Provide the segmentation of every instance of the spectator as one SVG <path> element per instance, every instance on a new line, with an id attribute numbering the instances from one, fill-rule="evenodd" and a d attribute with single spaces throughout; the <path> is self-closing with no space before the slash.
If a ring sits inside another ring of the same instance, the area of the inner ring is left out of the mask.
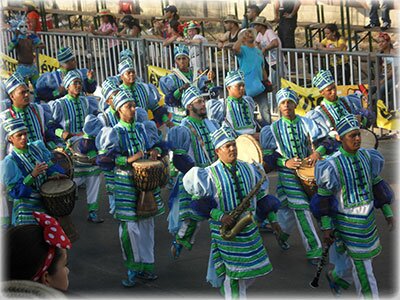
<path id="1" fill-rule="evenodd" d="M 35 33 L 42 30 L 41 25 L 39 12 L 37 10 L 33 1 L 25 1 L 23 4 L 27 20 L 28 26 L 29 31 L 33 31 Z"/>
<path id="2" fill-rule="evenodd" d="M 167 46 L 171 44 L 175 41 L 179 39 L 183 38 L 183 27 L 178 20 L 174 19 L 170 21 L 167 28 L 167 35 L 168 37 L 164 40 L 163 45 L 163 46 Z"/>
<path id="3" fill-rule="evenodd" d="M 134 19 L 131 15 L 125 15 L 121 20 L 121 21 L 123 28 L 118 34 L 117 32 L 117 36 L 131 37 L 135 38 L 139 38 L 142 30 L 138 20 Z"/>
<path id="4" fill-rule="evenodd" d="M 119 7 L 118 14 L 125 14 L 129 15 L 134 13 L 134 5 L 133 0 L 119 0 Z"/>
<path id="5" fill-rule="evenodd" d="M 170 36 L 168 32 L 168 29 L 169 23 L 173 20 L 179 21 L 179 15 L 178 15 L 176 6 L 172 5 L 168 5 L 168 6 L 164 8 L 164 19 L 163 37 L 165 38 L 169 38 Z"/>
<path id="6" fill-rule="evenodd" d="M 227 15 L 227 16 L 224 20 L 224 27 L 226 31 L 222 37 L 218 39 L 218 44 L 216 45 L 220 48 L 231 46 L 237 41 L 238 35 L 240 30 L 239 26 L 240 22 L 234 15 Z"/>
<path id="7" fill-rule="evenodd" d="M 316 43 L 314 47 L 315 49 L 334 52 L 346 51 L 347 48 L 346 41 L 342 38 L 340 33 L 336 24 L 330 23 L 332 24 L 327 24 L 324 30 L 325 37 L 320 43 Z M 347 56 L 343 56 L 343 62 L 340 54 L 335 61 L 333 54 L 330 58 L 330 64 L 329 69 L 332 74 L 336 74 L 337 81 L 341 83 L 339 84 L 345 85 L 350 83 L 350 67 Z M 343 67 L 344 66 L 345 77 L 343 81 Z"/>
<path id="8" fill-rule="evenodd" d="M 381 30 L 386 30 L 390 28 L 391 24 L 390 14 L 390 10 L 394 8 L 394 1 L 392 0 L 382 0 L 381 3 L 381 7 L 379 2 L 379 0 L 370 0 L 370 10 L 369 14 L 370 22 L 363 28 L 372 28 L 380 26 L 380 23 L 378 15 L 379 6 L 382 10 L 382 18 L 383 24 L 382 22 Z"/>
<path id="9" fill-rule="evenodd" d="M 244 18 L 242 24 L 242 28 L 245 28 L 252 27 L 251 23 L 255 21 L 256 18 L 260 15 L 261 11 L 259 7 L 257 5 L 253 4 L 254 5 L 249 5 L 247 8 L 246 15 L 244 15 Z"/>
<path id="10" fill-rule="evenodd" d="M 161 38 L 163 34 L 162 30 L 163 28 L 163 24 L 162 22 L 163 18 L 161 17 L 152 17 L 151 20 L 152 27 L 150 29 L 146 30 L 146 35 L 153 36 L 156 38 Z"/>
<path id="11" fill-rule="evenodd" d="M 281 42 L 279 38 L 272 28 L 272 25 L 267 21 L 265 17 L 257 17 L 252 24 L 258 33 L 255 41 L 256 45 L 260 48 L 265 58 L 265 68 L 268 76 L 270 75 L 269 72 L 270 66 L 272 69 L 272 71 L 276 71 L 276 65 L 278 54 L 278 48 L 281 48 Z M 279 59 L 281 66 L 281 72 L 285 73 L 285 68 L 283 55 Z M 275 79 L 275 76 L 271 77 Z"/>
<path id="12" fill-rule="evenodd" d="M 201 69 L 201 61 L 200 50 L 198 45 L 202 43 L 206 43 L 207 39 L 203 36 L 200 33 L 200 24 L 194 21 L 190 21 L 188 25 L 187 30 L 187 36 L 185 40 L 187 44 L 194 44 L 194 46 L 190 46 L 189 49 L 190 63 L 192 67 L 194 70 L 194 74 L 197 74 L 197 71 Z"/>
<path id="13" fill-rule="evenodd" d="M 299 10 L 301 4 L 299 0 L 275 0 L 275 17 L 274 21 L 279 23 L 278 31 L 278 35 L 280 39 L 282 44 L 282 48 L 296 48 L 295 41 L 295 32 L 297 25 L 298 10 Z M 295 69 L 294 52 L 290 52 L 290 68 L 292 72 Z"/>
<path id="14" fill-rule="evenodd" d="M 267 100 L 266 87 L 267 75 L 265 71 L 263 54 L 260 49 L 256 47 L 255 41 L 257 32 L 253 27 L 240 32 L 239 34 L 238 41 L 233 45 L 233 49 L 239 61 L 239 68 L 243 71 L 244 75 L 246 94 L 254 99 L 254 101 L 258 104 L 262 120 L 262 126 L 264 126 L 271 123 L 271 115 Z"/>

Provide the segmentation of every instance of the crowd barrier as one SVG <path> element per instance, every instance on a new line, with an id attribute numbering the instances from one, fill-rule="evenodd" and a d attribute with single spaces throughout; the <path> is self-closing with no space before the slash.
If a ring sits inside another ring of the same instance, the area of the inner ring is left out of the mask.
<path id="1" fill-rule="evenodd" d="M 399 80 L 399 56 L 360 52 L 326 52 L 310 49 L 295 48 L 297 49 L 281 49 L 277 52 L 268 54 L 269 65 L 268 70 L 270 80 L 278 90 L 282 78 L 304 87 L 311 87 L 311 79 L 321 69 L 331 68 L 333 74 L 338 85 L 355 86 L 362 83 L 370 88 L 369 99 L 370 108 L 375 103 L 377 98 L 381 98 L 389 110 L 398 110 L 400 106 L 398 86 Z M 144 81 L 148 80 L 147 67 L 150 65 L 166 69 L 174 68 L 173 45 L 163 46 L 163 40 L 151 38 L 119 38 L 111 36 L 95 36 L 84 32 L 76 33 L 38 32 L 39 35 L 46 47 L 42 50 L 43 54 L 54 57 L 60 47 L 71 47 L 76 54 L 78 67 L 91 69 L 95 70 L 96 81 L 100 84 L 109 76 L 117 74 L 118 55 L 121 50 L 127 48 L 133 51 L 135 58 L 134 62 L 137 74 Z M 196 70 L 214 69 L 216 76 L 216 84 L 223 87 L 223 80 L 228 72 L 238 68 L 238 62 L 231 48 L 218 49 L 215 43 L 189 44 L 192 67 Z M 1 45 L 2 49 L 7 49 L 8 43 L 11 39 L 11 33 L 3 29 Z M 269 93 L 268 101 L 273 115 L 277 114 L 273 93 Z M 15 51 L 7 55 L 15 58 Z"/>

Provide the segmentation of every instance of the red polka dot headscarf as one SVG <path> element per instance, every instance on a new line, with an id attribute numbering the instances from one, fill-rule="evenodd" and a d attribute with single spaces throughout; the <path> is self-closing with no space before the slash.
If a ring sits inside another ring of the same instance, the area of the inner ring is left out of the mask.
<path id="1" fill-rule="evenodd" d="M 38 281 L 51 264 L 54 258 L 55 254 L 55 248 L 70 249 L 72 245 L 69 239 L 60 225 L 56 219 L 44 213 L 34 212 L 33 211 L 33 215 L 41 227 L 43 227 L 43 237 L 46 243 L 50 245 L 48 253 L 44 263 L 33 277 L 32 280 L 34 281 Z"/>

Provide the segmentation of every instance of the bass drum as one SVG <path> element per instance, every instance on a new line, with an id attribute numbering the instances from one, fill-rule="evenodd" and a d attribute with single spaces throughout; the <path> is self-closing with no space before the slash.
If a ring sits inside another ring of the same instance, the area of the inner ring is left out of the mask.
<path id="1" fill-rule="evenodd" d="M 372 148 L 377 149 L 379 145 L 379 142 L 377 137 L 375 134 L 375 133 L 368 129 L 363 129 L 365 128 L 361 129 L 360 128 L 361 138 L 361 148 L 367 148 L 365 149 Z"/>

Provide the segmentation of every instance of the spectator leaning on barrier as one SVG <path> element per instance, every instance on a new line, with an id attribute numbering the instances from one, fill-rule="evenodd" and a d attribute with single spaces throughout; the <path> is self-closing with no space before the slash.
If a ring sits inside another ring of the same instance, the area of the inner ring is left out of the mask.
<path id="1" fill-rule="evenodd" d="M 197 74 L 197 71 L 201 69 L 201 55 L 199 44 L 208 42 L 207 41 L 207 40 L 204 36 L 200 34 L 200 30 L 201 28 L 200 24 L 194 21 L 190 21 L 188 25 L 187 30 L 187 36 L 185 39 L 186 43 L 190 45 L 190 44 L 194 44 L 194 46 L 189 46 L 189 49 L 190 63 L 194 70 L 195 70 L 194 73 Z"/>
<path id="2" fill-rule="evenodd" d="M 175 41 L 179 40 L 183 40 L 183 27 L 178 20 L 177 20 L 174 19 L 169 22 L 167 31 L 169 37 L 166 38 L 163 43 L 163 46 L 167 46 L 171 44 Z"/>
<path id="3" fill-rule="evenodd" d="M 139 38 L 142 30 L 138 20 L 133 18 L 131 15 L 126 15 L 120 21 L 123 27 L 123 29 L 115 35 L 120 36 L 136 38 Z"/>
<path id="4" fill-rule="evenodd" d="M 221 48 L 229 46 L 232 46 L 237 40 L 240 29 L 239 25 L 240 21 L 233 15 L 227 15 L 223 22 L 224 23 L 224 27 L 226 31 L 222 37 L 217 40 L 218 41 L 217 45 L 220 49 Z"/>
<path id="5" fill-rule="evenodd" d="M 339 32 L 338 28 L 336 24 L 331 23 L 326 25 L 324 29 L 325 38 L 319 43 L 315 43 L 315 49 L 334 52 L 346 51 L 347 47 L 346 42 L 341 36 Z M 339 55 L 337 57 L 335 61 L 333 54 L 330 58 L 330 64 L 329 69 L 331 73 L 336 75 L 338 83 L 345 85 L 350 83 L 350 66 L 348 62 L 348 57 Z M 343 81 L 343 67 L 344 66 L 345 77 Z M 342 56 L 343 58 L 344 61 L 342 61 Z"/>
<path id="6" fill-rule="evenodd" d="M 246 91 L 246 95 L 253 97 L 254 101 L 258 104 L 261 115 L 263 126 L 271 123 L 271 116 L 268 104 L 266 90 L 267 74 L 264 67 L 264 58 L 260 49 L 256 47 L 255 43 L 256 33 L 257 35 L 256 29 L 250 28 L 240 31 L 238 41 L 233 45 L 233 49 L 238 59 L 240 71 L 241 69 L 244 74 L 245 85 Z"/>

